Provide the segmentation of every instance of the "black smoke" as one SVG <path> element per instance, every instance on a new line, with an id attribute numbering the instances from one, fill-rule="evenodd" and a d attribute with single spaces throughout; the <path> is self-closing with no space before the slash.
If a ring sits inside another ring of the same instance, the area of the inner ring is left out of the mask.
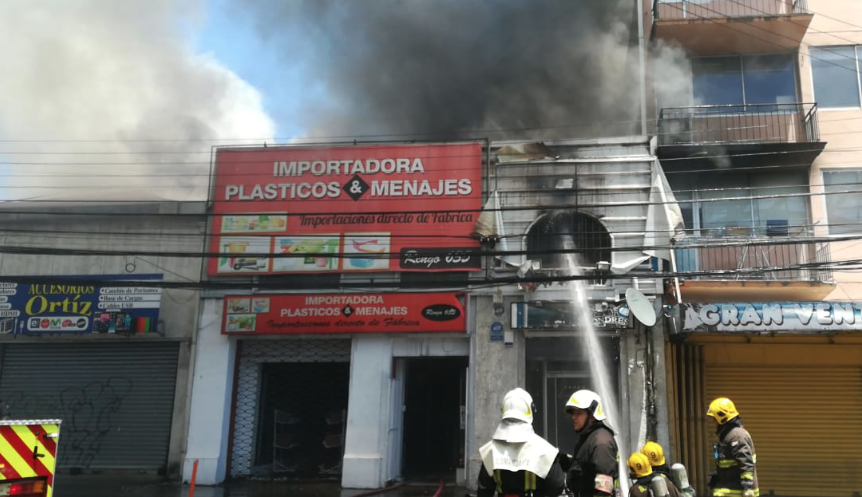
<path id="1" fill-rule="evenodd" d="M 639 130 L 639 75 L 637 51 L 637 0 L 269 0 L 242 4 L 242 8 L 252 9 L 260 33 L 268 43 L 276 44 L 286 64 L 295 64 L 307 75 L 307 99 L 299 123 L 311 138 L 347 137 L 414 138 L 424 137 L 485 136 L 492 138 L 560 138 L 637 134 Z"/>

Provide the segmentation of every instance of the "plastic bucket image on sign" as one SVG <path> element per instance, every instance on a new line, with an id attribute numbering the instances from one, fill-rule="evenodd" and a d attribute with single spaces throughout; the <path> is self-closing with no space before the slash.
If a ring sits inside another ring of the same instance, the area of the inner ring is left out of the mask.
<path id="1" fill-rule="evenodd" d="M 359 235 L 348 235 L 345 239 L 345 254 L 349 256 L 346 260 L 346 265 L 345 269 L 356 269 L 360 270 L 375 269 L 389 269 L 389 263 L 387 255 L 390 248 L 390 241 L 388 234 L 380 235 L 371 234 Z"/>

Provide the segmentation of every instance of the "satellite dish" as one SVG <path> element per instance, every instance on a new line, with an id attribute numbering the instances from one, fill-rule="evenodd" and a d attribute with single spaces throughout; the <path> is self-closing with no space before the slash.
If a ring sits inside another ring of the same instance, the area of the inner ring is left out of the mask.
<path id="1" fill-rule="evenodd" d="M 632 314 L 642 323 L 646 326 L 652 326 L 656 323 L 657 317 L 652 305 L 646 297 L 639 291 L 633 288 L 628 288 L 625 293 L 627 304 Z"/>

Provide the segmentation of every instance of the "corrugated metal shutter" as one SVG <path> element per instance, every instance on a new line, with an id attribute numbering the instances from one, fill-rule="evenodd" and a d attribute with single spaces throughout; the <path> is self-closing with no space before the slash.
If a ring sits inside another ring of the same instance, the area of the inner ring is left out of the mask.
<path id="1" fill-rule="evenodd" d="M 687 469 L 692 486 L 697 490 L 698 495 L 707 495 L 706 490 L 709 472 L 714 471 L 714 462 L 711 457 L 711 446 L 713 442 L 707 430 L 706 406 L 708 402 L 705 395 L 704 361 L 702 345 L 673 344 L 667 357 L 670 432 L 672 437 L 672 445 L 670 453 L 671 460 L 684 464 Z"/>
<path id="2" fill-rule="evenodd" d="M 862 494 L 862 397 L 862 367 L 830 367 L 826 357 L 822 366 L 810 365 L 796 367 L 756 366 L 706 367 L 706 391 L 709 399 L 725 395 L 732 399 L 741 413 L 746 427 L 752 435 L 757 453 L 757 468 L 761 495 L 802 496 L 846 496 Z"/>
<path id="3" fill-rule="evenodd" d="M 172 418 L 179 346 L 178 342 L 150 342 L 136 341 L 128 343 L 81 343 L 3 344 L 0 366 L 0 398 L 10 418 L 62 418 L 58 463 L 60 469 L 80 468 L 86 470 L 104 469 L 165 470 Z"/>

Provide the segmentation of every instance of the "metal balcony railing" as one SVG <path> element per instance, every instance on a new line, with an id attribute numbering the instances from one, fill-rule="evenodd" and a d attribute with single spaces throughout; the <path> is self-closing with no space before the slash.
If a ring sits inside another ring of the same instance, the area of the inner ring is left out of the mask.
<path id="1" fill-rule="evenodd" d="M 653 13 L 654 19 L 670 20 L 693 19 L 728 18 L 772 17 L 799 14 L 808 14 L 807 0 L 653 0 Z"/>
<path id="2" fill-rule="evenodd" d="M 799 143 L 819 141 L 819 128 L 817 116 L 817 105 L 813 103 L 789 103 L 781 104 L 711 105 L 690 107 L 664 108 L 660 110 L 658 124 L 658 140 L 660 145 L 729 144 L 764 143 Z"/>
<path id="3" fill-rule="evenodd" d="M 832 272 L 828 265 L 831 259 L 829 243 L 815 241 L 809 232 L 785 236 L 770 236 L 759 234 L 744 234 L 752 228 L 729 228 L 722 233 L 715 233 L 705 236 L 686 236 L 674 242 L 678 271 L 686 273 L 707 273 L 700 275 L 695 274 L 684 278 L 694 280 L 737 281 L 781 281 L 832 282 Z"/>

